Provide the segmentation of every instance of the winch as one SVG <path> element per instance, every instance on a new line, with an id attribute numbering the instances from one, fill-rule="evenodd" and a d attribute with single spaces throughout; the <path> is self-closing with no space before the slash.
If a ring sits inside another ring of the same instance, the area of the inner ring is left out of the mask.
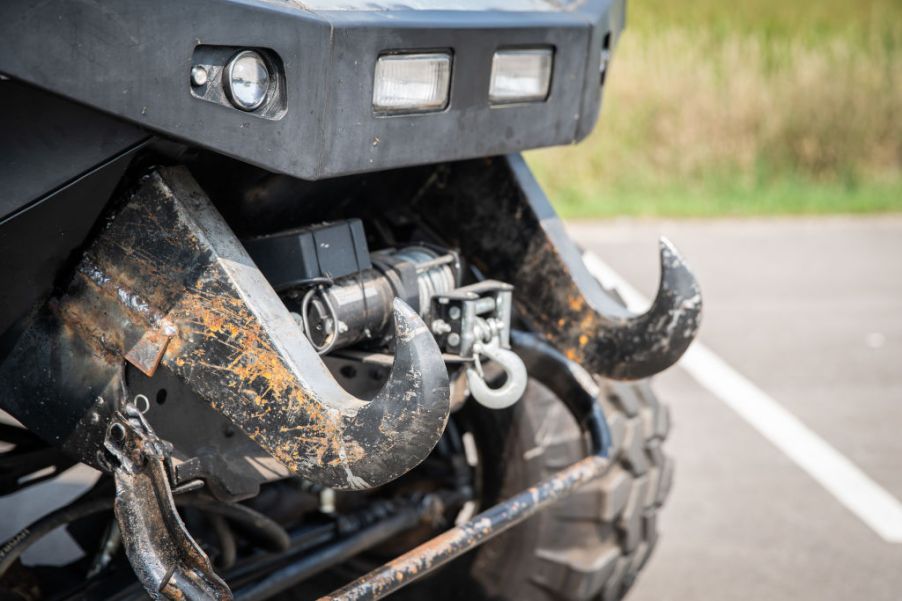
<path id="1" fill-rule="evenodd" d="M 479 403 L 492 408 L 504 408 L 516 402 L 525 390 L 527 375 L 523 362 L 510 349 L 510 328 L 513 286 L 502 282 L 487 280 L 461 287 L 464 273 L 459 255 L 451 250 L 420 244 L 370 253 L 361 220 L 353 219 L 276 233 L 243 241 L 250 255 L 295 316 L 314 348 L 321 354 L 356 345 L 378 347 L 392 344 L 392 303 L 396 298 L 404 301 L 423 318 L 449 363 L 468 363 L 466 375 L 470 393 Z M 489 387 L 482 366 L 482 360 L 496 361 L 507 374 L 500 388 Z"/>

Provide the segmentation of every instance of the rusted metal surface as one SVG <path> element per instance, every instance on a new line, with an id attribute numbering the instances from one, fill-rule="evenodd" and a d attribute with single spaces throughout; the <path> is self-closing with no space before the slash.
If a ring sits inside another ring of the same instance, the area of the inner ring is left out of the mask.
<path id="1" fill-rule="evenodd" d="M 111 466 L 116 486 L 114 508 L 126 553 L 139 580 L 154 600 L 191 601 L 229 601 L 233 598 L 228 587 L 214 572 L 207 556 L 188 533 L 175 508 L 167 471 L 169 448 L 155 436 L 134 406 L 127 406 L 124 413 L 117 413 L 108 429 L 105 446 L 113 458 Z"/>
<path id="2" fill-rule="evenodd" d="M 71 422 L 103 424 L 107 417 L 90 415 L 95 397 L 105 399 L 122 386 L 123 357 L 147 375 L 160 366 L 172 371 L 194 391 L 290 470 L 312 481 L 337 489 L 361 489 L 376 486 L 400 476 L 425 458 L 442 435 L 450 409 L 447 372 L 438 347 L 419 316 L 399 300 L 392 305 L 397 345 L 394 365 L 386 386 L 368 403 L 352 396 L 339 387 L 283 304 L 214 207 L 184 168 L 164 168 L 147 175 L 87 250 L 68 289 L 46 313 L 42 328 L 13 350 L 13 365 L 32 354 L 43 355 L 38 368 L 50 377 L 37 383 L 33 368 L 19 375 L 5 365 L 0 370 L 0 384 L 6 378 L 21 398 L 74 407 Z M 62 387 L 58 366 L 59 350 L 81 378 Z M 79 456 L 94 464 L 90 448 Z"/>
<path id="3" fill-rule="evenodd" d="M 661 274 L 658 292 L 652 307 L 642 315 L 631 314 L 598 284 L 584 266 L 581 255 L 520 156 L 454 163 L 438 168 L 419 191 L 411 209 L 450 244 L 460 248 L 464 257 L 487 277 L 511 283 L 515 288 L 515 305 L 522 318 L 569 359 L 598 374 L 615 379 L 638 379 L 658 373 L 676 362 L 695 338 L 700 324 L 702 300 L 697 281 L 674 247 L 663 240 L 660 248 Z"/>
<path id="4" fill-rule="evenodd" d="M 136 396 L 142 394 L 152 400 L 144 416 L 160 438 L 172 443 L 177 482 L 189 482 L 199 479 L 204 481 L 205 491 L 220 501 L 237 501 L 257 496 L 263 483 L 288 477 L 291 473 L 222 414 L 212 408 L 207 401 L 197 396 L 184 381 L 168 369 L 161 369 L 151 378 L 144 377 L 137 369 L 126 369 L 126 379 L 130 393 Z"/>
<path id="5" fill-rule="evenodd" d="M 461 526 L 451 529 L 327 596 L 321 597 L 320 601 L 357 601 L 381 599 L 521 522 L 549 505 L 562 499 L 584 484 L 602 475 L 608 467 L 608 460 L 594 454 L 578 462 L 508 500 L 487 510 Z"/>
<path id="6" fill-rule="evenodd" d="M 143 335 L 125 354 L 125 359 L 148 377 L 153 377 L 161 361 L 170 340 L 177 331 L 175 326 L 164 321 L 155 329 L 147 330 Z"/>
<path id="7" fill-rule="evenodd" d="M 73 458 L 97 467 L 97 454 L 103 451 L 105 427 L 116 404 L 108 400 L 121 397 L 121 382 L 118 378 L 121 368 L 121 357 L 117 362 L 107 354 L 95 352 L 95 348 L 60 320 L 56 310 L 58 302 L 53 302 L 38 313 L 0 367 L 0 405 L 30 430 L 52 445 L 60 447 Z"/>

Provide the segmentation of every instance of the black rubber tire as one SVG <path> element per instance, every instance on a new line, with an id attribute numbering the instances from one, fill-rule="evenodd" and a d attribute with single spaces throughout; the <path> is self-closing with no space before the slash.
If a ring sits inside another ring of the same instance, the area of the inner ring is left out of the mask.
<path id="1" fill-rule="evenodd" d="M 468 578 L 455 577 L 456 598 L 522 601 L 621 599 L 654 549 L 657 539 L 657 515 L 672 485 L 674 462 L 663 453 L 662 446 L 671 426 L 668 407 L 658 401 L 647 382 L 627 383 L 603 382 L 604 409 L 613 434 L 614 460 L 604 477 L 579 489 L 573 495 L 480 548 L 469 563 Z M 579 459 L 587 453 L 587 442 L 561 401 L 539 383 L 531 381 L 524 398 L 508 412 L 480 412 L 480 419 L 469 419 L 480 448 L 485 496 L 505 499 Z"/>

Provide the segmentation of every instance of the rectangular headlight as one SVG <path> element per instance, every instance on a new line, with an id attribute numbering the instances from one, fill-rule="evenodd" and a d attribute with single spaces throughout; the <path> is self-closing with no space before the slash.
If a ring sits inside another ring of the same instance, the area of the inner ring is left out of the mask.
<path id="1" fill-rule="evenodd" d="M 489 95 L 490 104 L 505 104 L 544 101 L 548 95 L 552 73 L 553 53 L 552 48 L 537 48 L 535 49 L 513 49 L 496 51 L 493 58 Z"/>
<path id="2" fill-rule="evenodd" d="M 405 54 L 383 55 L 377 59 L 373 95 L 373 109 L 378 112 L 412 112 L 435 111 L 444 109 L 448 103 L 451 68 L 451 55 L 444 53 L 424 53 L 420 54 Z"/>

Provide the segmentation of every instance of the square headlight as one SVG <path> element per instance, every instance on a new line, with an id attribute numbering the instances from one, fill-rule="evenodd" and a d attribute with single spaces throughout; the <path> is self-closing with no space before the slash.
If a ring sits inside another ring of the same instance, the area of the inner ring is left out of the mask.
<path id="1" fill-rule="evenodd" d="M 373 96 L 373 107 L 376 112 L 391 112 L 395 113 L 437 111 L 444 109 L 448 105 L 451 69 L 451 55 L 446 53 L 421 53 L 419 54 L 393 54 L 380 56 L 376 62 Z"/>
<path id="2" fill-rule="evenodd" d="M 553 48 L 547 48 L 498 50 L 493 58 L 489 94 L 490 103 L 495 105 L 544 101 L 549 94 L 553 61 Z"/>

